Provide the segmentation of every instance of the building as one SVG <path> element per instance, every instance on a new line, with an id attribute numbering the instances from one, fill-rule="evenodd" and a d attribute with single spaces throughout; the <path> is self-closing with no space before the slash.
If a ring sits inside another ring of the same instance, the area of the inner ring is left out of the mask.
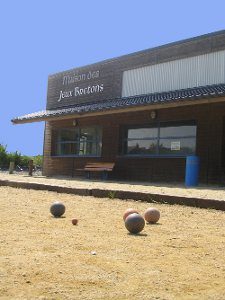
<path id="1" fill-rule="evenodd" d="M 46 110 L 18 117 L 11 120 L 14 124 L 45 121 L 43 174 L 48 176 L 55 175 L 78 176 L 82 174 L 77 169 L 84 167 L 85 163 L 97 161 L 115 162 L 114 171 L 110 174 L 111 178 L 123 180 L 160 181 L 184 181 L 186 156 L 197 155 L 200 160 L 200 183 L 220 183 L 224 180 L 225 164 L 225 30 L 146 50 L 55 74 L 49 76 Z"/>

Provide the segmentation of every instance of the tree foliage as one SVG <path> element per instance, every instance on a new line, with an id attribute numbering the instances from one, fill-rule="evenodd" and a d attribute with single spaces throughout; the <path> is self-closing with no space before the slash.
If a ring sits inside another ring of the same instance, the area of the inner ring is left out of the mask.
<path id="1" fill-rule="evenodd" d="M 41 155 L 36 155 L 38 156 L 33 156 L 32 158 L 35 166 L 40 166 L 41 168 L 43 161 L 43 156 Z"/>
<path id="2" fill-rule="evenodd" d="M 6 149 L 6 146 L 4 146 L 0 144 L 0 166 L 2 165 L 6 165 L 8 161 L 8 157 Z"/>
<path id="3" fill-rule="evenodd" d="M 33 160 L 35 166 L 41 167 L 42 165 L 42 159 L 43 159 L 42 155 L 33 156 L 29 156 L 21 155 L 21 153 L 17 151 L 13 152 L 7 152 L 7 146 L 5 145 L 0 144 L 0 168 L 8 168 L 11 161 L 13 161 L 15 162 L 15 166 L 26 167 L 28 167 L 29 161 L 32 160 Z"/>

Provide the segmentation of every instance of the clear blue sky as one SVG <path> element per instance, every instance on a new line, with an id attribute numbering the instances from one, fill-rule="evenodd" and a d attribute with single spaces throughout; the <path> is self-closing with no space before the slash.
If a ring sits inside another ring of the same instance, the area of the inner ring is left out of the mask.
<path id="1" fill-rule="evenodd" d="M 19 125 L 12 125 L 10 120 L 14 117 L 45 109 L 46 101 L 48 75 L 54 73 L 145 49 L 219 30 L 225 29 L 225 0 L 219 0 L 151 0 L 26 0 L 1 0 L 0 5 L 1 16 L 0 21 L 1 47 L 0 58 L 1 78 L 0 143 L 6 145 L 9 152 L 18 151 L 25 155 L 33 155 L 42 154 L 43 143 L 44 122 Z"/>

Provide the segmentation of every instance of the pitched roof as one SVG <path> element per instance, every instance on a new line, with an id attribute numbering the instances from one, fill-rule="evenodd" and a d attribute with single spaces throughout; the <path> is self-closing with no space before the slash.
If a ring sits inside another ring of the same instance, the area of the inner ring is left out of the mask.
<path id="1" fill-rule="evenodd" d="M 171 91 L 167 92 L 155 93 L 145 95 L 141 95 L 123 98 L 119 98 L 102 101 L 98 101 L 90 103 L 80 104 L 75 105 L 71 107 L 63 108 L 52 110 L 46 110 L 33 113 L 13 118 L 12 121 L 15 124 L 39 121 L 51 119 L 53 118 L 77 114 L 81 115 L 96 112 L 101 112 L 119 109 L 122 110 L 128 108 L 144 106 L 148 106 L 156 104 L 161 104 L 186 101 L 189 100 L 198 100 L 206 98 L 218 97 L 225 96 L 225 84 L 219 84 L 215 85 L 190 88 L 186 89 Z"/>

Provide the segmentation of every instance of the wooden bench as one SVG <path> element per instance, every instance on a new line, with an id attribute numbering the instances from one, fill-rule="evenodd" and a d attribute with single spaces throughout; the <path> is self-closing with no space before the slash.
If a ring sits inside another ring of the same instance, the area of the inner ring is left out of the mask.
<path id="1" fill-rule="evenodd" d="M 89 180 L 91 177 L 91 173 L 94 172 L 101 172 L 101 177 L 103 180 L 107 180 L 108 176 L 108 172 L 112 172 L 115 165 L 115 163 L 109 162 L 96 162 L 92 163 L 87 163 L 84 167 L 83 169 L 77 169 L 75 170 L 81 171 L 85 171 L 86 175 L 86 176 Z"/>

